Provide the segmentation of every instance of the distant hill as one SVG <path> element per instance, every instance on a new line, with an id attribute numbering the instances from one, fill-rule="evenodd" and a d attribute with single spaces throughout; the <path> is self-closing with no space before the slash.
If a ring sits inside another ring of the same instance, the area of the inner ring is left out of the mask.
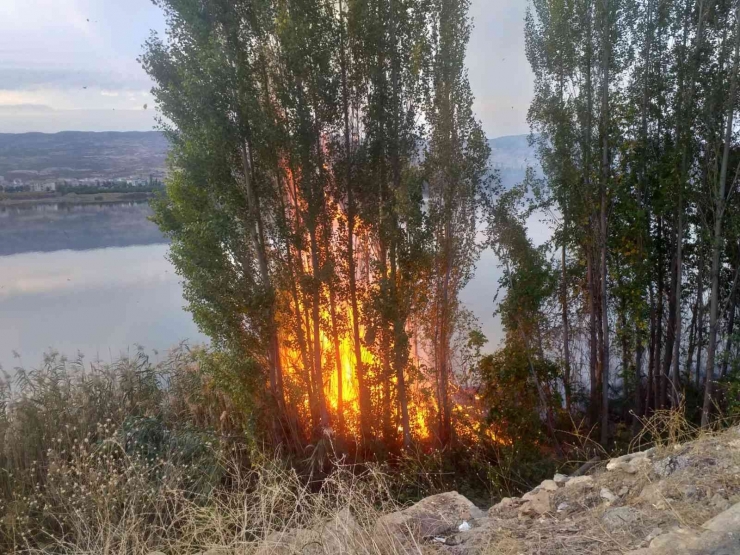
<path id="1" fill-rule="evenodd" d="M 159 177 L 164 176 L 168 142 L 160 132 L 64 132 L 52 134 L 36 133 L 10 134 L 0 134 L 0 175 L 7 181 L 18 179 L 25 181 L 63 179 L 101 178 L 106 179 L 152 175 Z"/>
<path id="2" fill-rule="evenodd" d="M 150 175 L 161 177 L 165 171 L 168 142 L 160 132 L 64 132 L 53 134 L 35 133 L 13 134 L 0 134 L 0 174 L 7 182 L 17 178 L 26 181 L 95 178 L 109 179 L 136 176 L 146 177 Z M 488 140 L 492 150 L 491 163 L 498 170 L 505 185 L 521 181 L 528 166 L 539 168 L 534 149 L 528 144 L 528 135 L 513 135 Z"/>
<path id="3" fill-rule="evenodd" d="M 528 166 L 539 167 L 535 148 L 529 145 L 529 135 L 515 135 L 489 139 L 489 145 L 491 148 L 491 161 L 494 167 L 501 169 L 510 169 L 525 170 Z"/>
<path id="4" fill-rule="evenodd" d="M 528 167 L 533 167 L 539 174 L 541 169 L 536 156 L 536 150 L 529 145 L 529 135 L 514 135 L 489 139 L 489 145 L 491 149 L 491 165 L 498 170 L 502 184 L 507 188 L 521 182 L 524 178 Z"/>

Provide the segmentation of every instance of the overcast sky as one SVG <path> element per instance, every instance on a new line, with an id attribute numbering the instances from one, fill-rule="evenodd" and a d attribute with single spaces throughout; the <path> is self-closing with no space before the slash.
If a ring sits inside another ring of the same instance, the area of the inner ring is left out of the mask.
<path id="1" fill-rule="evenodd" d="M 99 131 L 150 130 L 154 124 L 153 100 L 149 93 L 152 83 L 136 61 L 151 30 L 164 32 L 164 21 L 160 11 L 147 0 L 0 0 L 0 132 L 56 131 L 67 130 Z M 475 27 L 469 47 L 468 60 L 470 80 L 476 99 L 476 111 L 489 137 L 527 133 L 526 113 L 532 92 L 532 76 L 524 54 L 523 22 L 526 0 L 471 0 Z"/>

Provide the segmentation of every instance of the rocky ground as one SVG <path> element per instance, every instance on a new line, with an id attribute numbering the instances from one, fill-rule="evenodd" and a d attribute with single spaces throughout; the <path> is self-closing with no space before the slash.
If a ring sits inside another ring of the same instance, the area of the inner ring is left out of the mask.
<path id="1" fill-rule="evenodd" d="M 656 555 L 713 555 L 740 554 L 740 428 L 733 428 L 721 434 L 705 436 L 689 443 L 656 448 L 628 455 L 595 465 L 585 475 L 569 476 L 557 474 L 520 498 L 506 498 L 485 512 L 455 491 L 429 497 L 403 510 L 364 520 L 349 507 L 321 525 L 310 529 L 293 528 L 273 533 L 243 551 L 260 555 L 337 555 L 358 553 L 367 555 L 425 553 L 436 555 L 601 554 Z"/>
<path id="2" fill-rule="evenodd" d="M 718 435 L 708 436 L 687 444 L 648 450 L 624 456 L 594 467 L 589 475 L 573 477 L 556 475 L 520 498 L 505 498 L 482 516 L 474 514 L 469 531 L 460 531 L 461 522 L 454 522 L 455 528 L 431 540 L 441 549 L 456 555 L 479 553 L 504 554 L 545 554 L 628 553 L 632 555 L 685 554 L 711 554 L 740 553 L 740 427 Z M 460 497 L 453 493 L 440 497 Z"/>

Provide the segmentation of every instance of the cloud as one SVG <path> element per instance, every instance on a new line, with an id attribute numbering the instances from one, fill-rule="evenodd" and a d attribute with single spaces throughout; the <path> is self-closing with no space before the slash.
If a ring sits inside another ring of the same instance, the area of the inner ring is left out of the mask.
<path id="1" fill-rule="evenodd" d="M 162 33 L 166 26 L 162 11 L 149 0 L 0 0 L 0 104 L 44 104 L 60 111 L 69 110 L 109 109 L 108 113 L 101 111 L 96 129 L 103 130 L 107 124 L 116 129 L 126 124 L 116 112 L 133 109 L 151 100 L 142 98 L 143 91 L 149 90 L 153 83 L 136 61 L 152 28 Z M 477 101 L 475 107 L 487 134 L 493 136 L 527 132 L 526 112 L 533 93 L 533 77 L 524 50 L 524 15 L 527 3 L 522 0 L 471 0 L 471 15 L 475 20 L 466 60 L 472 89 Z M 70 129 L 90 128 L 93 122 L 69 120 Z M 37 119 L 30 119 L 26 130 L 38 130 L 40 123 Z M 58 117 L 46 127 L 54 128 L 65 119 Z M 23 128 L 19 119 L 12 123 L 14 130 Z M 149 119 L 140 121 L 146 129 L 152 127 Z M 6 118 L 0 125 L 6 129 L 11 125 Z"/>
<path id="2" fill-rule="evenodd" d="M 70 130 L 79 131 L 139 131 L 152 130 L 156 124 L 155 118 L 157 114 L 154 110 L 112 110 L 65 110 L 13 111 L 11 105 L 0 109 L 0 133 L 13 133 L 36 132 L 53 133 Z"/>
<path id="3" fill-rule="evenodd" d="M 4 114 L 47 114 L 54 111 L 53 107 L 41 104 L 32 104 L 14 104 L 4 105 L 0 104 L 0 118 Z"/>
<path id="4" fill-rule="evenodd" d="M 71 90 L 89 88 L 104 89 L 108 91 L 122 90 L 129 91 L 136 91 L 150 87 L 151 83 L 147 76 L 142 73 L 133 75 L 96 70 L 48 68 L 38 68 L 0 67 L 0 90 L 15 91 L 31 91 L 45 89 Z"/>

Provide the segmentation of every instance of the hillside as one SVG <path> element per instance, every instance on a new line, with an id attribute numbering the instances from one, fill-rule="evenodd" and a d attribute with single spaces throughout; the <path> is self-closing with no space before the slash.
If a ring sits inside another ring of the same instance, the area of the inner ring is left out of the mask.
<path id="1" fill-rule="evenodd" d="M 260 555 L 302 553 L 325 555 L 336 553 L 385 554 L 433 553 L 439 555 L 534 554 L 727 555 L 740 551 L 740 429 L 734 428 L 717 435 L 707 434 L 694 441 L 664 445 L 583 467 L 571 476 L 557 474 L 520 498 L 505 498 L 485 512 L 455 491 L 428 497 L 407 508 L 375 517 L 374 522 L 360 523 L 348 510 L 311 529 L 295 528 L 273 532 L 261 542 L 257 550 Z M 218 552 L 235 555 L 243 552 L 234 548 Z"/>
<path id="2" fill-rule="evenodd" d="M 491 151 L 491 163 L 495 168 L 510 170 L 524 170 L 529 166 L 539 167 L 536 157 L 536 150 L 529 143 L 529 135 L 520 135 L 504 136 L 488 140 Z"/>
<path id="3" fill-rule="evenodd" d="M 62 132 L 54 134 L 35 133 L 13 134 L 0 134 L 0 174 L 7 182 L 18 178 L 24 181 L 39 180 L 96 178 L 109 179 L 133 176 L 150 176 L 160 177 L 164 174 L 168 143 L 160 132 Z"/>
<path id="4" fill-rule="evenodd" d="M 160 132 L 69 132 L 52 134 L 38 133 L 10 134 L 0 134 L 0 176 L 9 182 L 19 178 L 24 181 L 91 178 L 110 179 L 133 176 L 164 175 L 168 143 Z M 489 139 L 492 166 L 499 170 L 505 185 L 521 180 L 527 167 L 531 165 L 538 168 L 534 149 L 528 144 L 528 135 L 517 135 Z"/>

